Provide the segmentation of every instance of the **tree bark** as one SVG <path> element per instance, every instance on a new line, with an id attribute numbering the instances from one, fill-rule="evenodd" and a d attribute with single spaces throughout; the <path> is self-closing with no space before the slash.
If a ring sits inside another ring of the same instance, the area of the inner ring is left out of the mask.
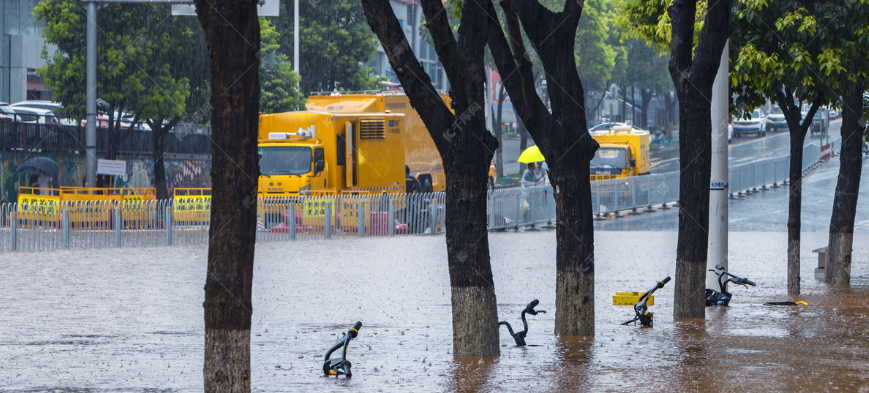
<path id="1" fill-rule="evenodd" d="M 211 66 L 212 137 L 215 154 L 212 159 L 212 196 L 208 259 L 204 307 L 205 335 L 203 376 L 205 392 L 250 392 L 250 336 L 252 305 L 251 294 L 256 234 L 256 203 L 243 203 L 256 199 L 257 181 L 259 174 L 257 148 L 260 94 L 259 83 L 259 67 L 260 35 L 256 3 L 242 0 L 228 0 L 210 3 L 205 0 L 195 0 L 198 17 L 205 34 Z"/>
<path id="2" fill-rule="evenodd" d="M 705 278 L 708 242 L 709 206 L 709 191 L 711 172 L 711 106 L 709 100 L 725 43 L 732 31 L 730 24 L 731 0 L 725 0 L 709 5 L 705 24 L 697 47 L 693 47 L 695 26 L 696 3 L 690 0 L 674 0 L 668 11 L 672 25 L 671 54 L 669 69 L 679 101 L 680 141 L 680 204 L 675 281 L 674 318 L 705 318 Z"/>
<path id="3" fill-rule="evenodd" d="M 552 12 L 535 1 L 504 0 L 500 3 L 504 10 L 510 39 L 509 44 L 499 23 L 492 22 L 489 27 L 487 41 L 500 75 L 509 75 L 504 81 L 517 115 L 523 120 L 549 166 L 549 178 L 555 190 L 557 219 L 556 236 L 556 267 L 557 272 L 555 334 L 567 336 L 593 336 L 595 332 L 594 323 L 594 246 L 589 163 L 598 145 L 588 134 L 582 84 L 575 67 L 574 44 L 578 23 L 582 10 L 581 2 L 567 1 L 561 13 Z M 542 62 L 547 76 L 548 95 L 551 101 L 551 114 L 536 92 L 531 62 L 523 55 L 526 51 L 521 36 L 519 20 Z M 489 5 L 490 20 L 498 21 L 493 7 Z"/>
<path id="4" fill-rule="evenodd" d="M 486 188 L 490 163 L 498 143 L 486 127 L 484 113 L 485 103 L 483 89 L 484 73 L 483 58 L 485 39 L 483 32 L 487 22 L 480 6 L 466 2 L 462 10 L 457 42 L 447 19 L 447 14 L 440 0 L 422 0 L 421 4 L 436 51 L 450 82 L 453 113 L 433 91 L 430 79 L 408 45 L 401 27 L 388 0 L 362 0 L 368 24 L 378 37 L 390 63 L 410 100 L 431 135 L 444 163 L 446 179 L 446 239 L 451 290 L 454 355 L 499 356 L 499 343 L 497 309 L 487 237 Z"/>
<path id="5" fill-rule="evenodd" d="M 801 114 L 800 107 L 794 103 L 790 89 L 785 88 L 785 93 L 777 93 L 776 101 L 785 116 L 790 134 L 790 156 L 789 175 L 790 183 L 789 188 L 787 233 L 788 231 L 787 254 L 787 286 L 789 295 L 800 295 L 800 270 L 801 212 L 803 146 L 808 129 L 811 125 L 815 113 L 822 103 L 823 97 L 820 93 L 815 99 L 805 119 L 801 121 Z"/>
<path id="6" fill-rule="evenodd" d="M 826 280 L 827 284 L 850 285 L 850 275 L 851 269 L 854 226 L 860 181 L 862 172 L 862 151 L 863 134 L 865 127 L 860 125 L 863 114 L 863 95 L 864 87 L 862 83 L 858 83 L 854 91 L 843 97 L 843 114 L 841 130 L 842 144 L 840 159 L 840 167 L 834 200 L 830 228 L 826 270 Z"/>
<path id="7" fill-rule="evenodd" d="M 518 120 L 517 130 L 519 134 L 520 138 L 520 148 L 519 146 L 520 155 L 528 146 L 528 132 L 526 127 L 524 121 Z M 522 168 L 520 168 L 520 175 L 522 172 Z"/>
<path id="8" fill-rule="evenodd" d="M 168 134 L 168 131 L 176 125 L 181 117 L 175 116 L 168 124 L 164 125 L 162 117 L 152 120 L 148 120 L 148 124 L 152 131 L 152 142 L 153 146 L 152 159 L 154 166 L 153 177 L 154 175 L 154 185 L 156 192 L 156 198 L 160 200 L 169 199 L 169 193 L 165 171 L 164 159 L 165 151 L 165 139 Z"/>
<path id="9" fill-rule="evenodd" d="M 648 89 L 641 89 L 641 117 L 640 128 L 644 129 L 648 129 L 648 109 L 652 96 L 654 90 Z"/>

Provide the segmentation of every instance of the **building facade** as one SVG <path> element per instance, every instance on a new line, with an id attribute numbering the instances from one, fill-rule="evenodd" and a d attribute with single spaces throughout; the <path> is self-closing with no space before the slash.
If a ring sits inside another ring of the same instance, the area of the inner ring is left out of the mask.
<path id="1" fill-rule="evenodd" d="M 419 33 L 419 29 L 424 17 L 418 0 L 390 0 L 390 4 L 404 31 L 405 36 L 409 45 L 429 76 L 435 89 L 441 91 L 446 91 L 449 86 L 445 72 L 437 57 L 434 47 L 425 40 Z M 390 65 L 385 52 L 378 42 L 378 48 L 373 59 L 365 65 L 374 68 L 375 74 L 387 77 L 391 83 L 400 83 Z"/>
<path id="2" fill-rule="evenodd" d="M 0 32 L 2 32 L 2 42 L 0 42 L 0 102 L 7 102 L 12 103 L 29 99 L 50 99 L 50 93 L 44 84 L 42 78 L 36 73 L 36 69 L 46 64 L 41 55 L 45 40 L 42 36 L 43 22 L 36 20 L 33 16 L 33 11 L 39 0 L 0 0 Z M 54 52 L 54 46 L 48 46 L 49 53 Z"/>

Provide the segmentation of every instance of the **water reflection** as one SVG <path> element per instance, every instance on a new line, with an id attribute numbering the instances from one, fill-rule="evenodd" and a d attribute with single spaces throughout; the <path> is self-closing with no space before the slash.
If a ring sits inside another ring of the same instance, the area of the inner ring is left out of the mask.
<path id="1" fill-rule="evenodd" d="M 475 392 L 479 391 L 488 384 L 493 366 L 498 363 L 497 359 L 492 357 L 455 356 L 453 362 L 452 371 L 452 382 L 450 387 L 450 391 L 459 393 L 466 392 Z"/>
<path id="2" fill-rule="evenodd" d="M 555 374 L 557 383 L 556 388 L 556 392 L 575 392 L 588 390 L 589 386 L 588 375 L 589 365 L 592 358 L 592 352 L 594 348 L 594 338 L 590 337 L 570 336 L 560 336 L 556 338 L 555 350 L 556 356 L 556 362 L 552 370 Z"/>

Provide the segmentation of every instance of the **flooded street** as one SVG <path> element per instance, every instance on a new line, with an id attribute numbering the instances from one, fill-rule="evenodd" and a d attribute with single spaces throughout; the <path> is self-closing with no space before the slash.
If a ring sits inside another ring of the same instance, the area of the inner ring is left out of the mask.
<path id="1" fill-rule="evenodd" d="M 831 289 L 812 278 L 816 260 L 810 249 L 827 241 L 825 232 L 803 234 L 803 299 L 808 307 L 762 307 L 764 301 L 787 300 L 784 249 L 786 233 L 731 233 L 730 271 L 759 283 L 753 288 L 734 287 L 731 308 L 708 309 L 706 321 L 672 321 L 673 283 L 656 292 L 654 328 L 618 325 L 632 317 L 632 308 L 610 305 L 614 291 L 645 291 L 658 279 L 675 273 L 676 232 L 596 232 L 596 338 L 566 341 L 554 337 L 555 232 L 493 233 L 490 237 L 499 318 L 520 326 L 519 313 L 535 297 L 547 313 L 529 317 L 528 347 L 516 347 L 505 329 L 501 329 L 502 355 L 496 360 L 455 360 L 452 354 L 449 280 L 443 236 L 376 238 L 266 243 L 257 245 L 253 299 L 252 388 L 259 392 L 500 391 L 748 391 L 867 391 L 869 387 L 869 274 L 868 235 L 856 234 L 852 288 Z M 0 390 L 98 392 L 202 391 L 203 311 L 206 248 L 201 245 L 154 248 L 79 250 L 65 252 L 4 254 L 0 277 L 5 285 L 0 316 Z M 355 376 L 350 380 L 321 377 L 323 353 L 358 319 L 364 324 L 348 352 Z"/>

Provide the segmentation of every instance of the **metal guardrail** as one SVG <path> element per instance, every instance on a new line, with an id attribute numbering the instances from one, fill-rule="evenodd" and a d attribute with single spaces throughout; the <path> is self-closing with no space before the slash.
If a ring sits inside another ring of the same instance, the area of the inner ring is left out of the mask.
<path id="1" fill-rule="evenodd" d="M 210 224 L 210 204 L 173 199 L 142 201 L 80 201 L 0 205 L 0 251 L 30 251 L 60 249 L 187 244 L 207 244 Z M 309 197 L 260 197 L 257 201 L 257 242 L 269 241 L 407 235 L 437 234 L 445 232 L 445 194 L 440 192 L 425 194 L 352 195 Z M 653 205 L 666 210 L 668 204 L 678 201 L 679 172 L 597 181 L 591 182 L 593 211 L 596 219 L 653 210 Z M 515 230 L 549 226 L 556 221 L 555 200 L 551 186 L 490 190 L 487 196 L 488 229 L 493 230 Z M 731 167 L 729 178 L 731 195 L 749 193 L 758 188 L 783 183 L 788 177 L 789 156 L 784 156 Z M 804 148 L 803 170 L 816 166 L 823 153 L 818 145 L 810 144 Z M 841 146 L 841 141 L 836 139 L 831 146 Z"/>

